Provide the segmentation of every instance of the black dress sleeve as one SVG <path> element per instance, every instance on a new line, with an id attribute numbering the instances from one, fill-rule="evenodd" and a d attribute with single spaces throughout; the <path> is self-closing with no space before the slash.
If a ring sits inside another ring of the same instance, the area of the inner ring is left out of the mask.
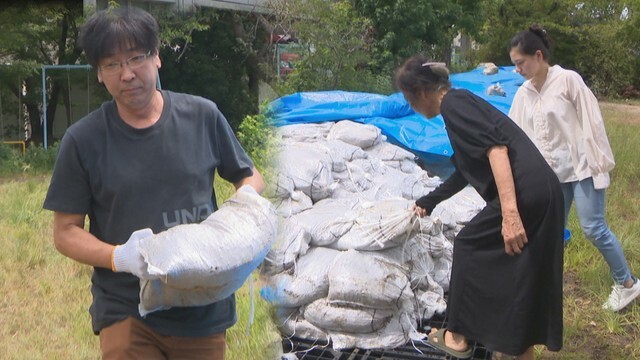
<path id="1" fill-rule="evenodd" d="M 416 205 L 426 210 L 428 216 L 430 215 L 435 207 L 441 202 L 451 197 L 463 189 L 468 183 L 459 171 L 456 171 L 434 190 L 425 196 L 421 197 L 416 201 Z"/>
<path id="2" fill-rule="evenodd" d="M 452 141 L 460 145 L 466 154 L 481 159 L 487 157 L 486 152 L 492 147 L 498 145 L 507 145 L 508 140 L 503 128 L 505 122 L 512 122 L 507 116 L 481 98 L 463 90 L 454 90 L 445 96 L 441 108 L 442 114 L 445 120 L 449 135 Z"/>

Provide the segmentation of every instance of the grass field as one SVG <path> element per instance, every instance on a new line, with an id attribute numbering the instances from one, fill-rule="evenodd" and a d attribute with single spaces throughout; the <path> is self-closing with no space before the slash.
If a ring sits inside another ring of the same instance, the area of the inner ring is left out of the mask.
<path id="1" fill-rule="evenodd" d="M 6 175 L 0 178 L 0 359 L 99 359 L 98 338 L 92 334 L 87 310 L 90 303 L 90 268 L 76 263 L 60 255 L 54 248 L 52 242 L 52 214 L 42 209 L 42 203 L 49 181 L 49 174 L 24 176 Z M 538 348 L 538 357 L 542 359 L 640 359 L 640 306 L 640 300 L 623 312 L 614 314 L 601 310 L 600 306 L 607 298 L 612 282 L 605 262 L 592 245 L 585 240 L 573 213 L 569 226 L 574 235 L 565 251 L 565 338 L 563 351 L 555 354 Z M 640 274 L 640 106 L 611 106 L 603 106 L 610 140 L 618 163 L 612 174 L 612 185 L 607 193 L 607 216 L 610 226 L 620 239 L 631 267 L 635 274 Z M 237 293 L 239 323 L 228 332 L 228 359 L 251 360 L 273 359 L 280 340 L 270 320 L 270 307 L 258 296 L 259 282 L 256 278 L 253 288 L 255 307 L 254 325 L 249 326 L 251 288 L 249 282 Z M 230 188 L 219 189 L 221 199 L 229 195 Z"/>

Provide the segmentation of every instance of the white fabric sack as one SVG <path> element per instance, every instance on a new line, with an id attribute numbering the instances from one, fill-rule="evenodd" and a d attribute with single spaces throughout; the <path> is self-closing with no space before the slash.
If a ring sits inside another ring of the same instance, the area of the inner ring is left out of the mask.
<path id="1" fill-rule="evenodd" d="M 361 167 L 350 162 L 347 162 L 345 171 L 333 173 L 334 179 L 338 182 L 339 186 L 348 191 L 353 193 L 357 193 L 368 190 L 372 185 L 372 176 L 364 171 Z"/>
<path id="2" fill-rule="evenodd" d="M 442 314 L 446 311 L 447 305 L 445 300 L 442 295 L 435 292 L 429 291 L 417 291 L 416 294 L 416 315 L 419 319 L 424 320 L 428 320 L 432 318 L 435 314 Z"/>
<path id="3" fill-rule="evenodd" d="M 342 159 L 346 162 L 349 162 L 358 159 L 364 159 L 368 158 L 368 155 L 361 147 L 347 143 L 341 140 L 334 140 L 328 139 L 323 145 L 328 148 L 333 157 L 338 157 Z"/>
<path id="4" fill-rule="evenodd" d="M 356 206 L 356 201 L 340 201 L 333 199 L 324 199 L 316 203 L 312 208 L 293 216 L 294 220 L 302 226 L 310 235 L 310 244 L 313 246 L 327 246 L 335 242 L 351 229 L 355 223 L 358 212 L 354 209 Z"/>
<path id="5" fill-rule="evenodd" d="M 347 166 L 355 166 L 360 169 L 365 173 L 369 175 L 372 179 L 380 175 L 386 174 L 387 167 L 382 161 L 376 158 L 370 156 L 365 159 L 356 159 L 349 162 Z"/>
<path id="6" fill-rule="evenodd" d="M 469 222 L 479 212 L 486 206 L 485 202 L 475 189 L 469 185 L 453 196 L 437 205 L 432 212 L 431 217 L 440 219 L 442 223 L 454 229 L 458 225 L 463 225 Z"/>
<path id="7" fill-rule="evenodd" d="M 311 198 L 301 191 L 296 190 L 292 192 L 291 196 L 286 198 L 280 199 L 274 199 L 274 205 L 276 206 L 276 210 L 277 214 L 283 217 L 289 217 L 311 208 L 313 205 Z"/>
<path id="8" fill-rule="evenodd" d="M 161 276 L 162 280 L 153 280 L 154 284 L 141 280 L 140 304 L 139 309 L 143 316 L 147 313 L 176 306 L 195 306 L 213 303 L 229 296 L 237 290 L 264 259 L 276 237 L 278 219 L 272 204 L 266 199 L 257 194 L 251 186 L 245 185 L 221 205 L 219 209 L 199 224 L 189 224 L 179 225 L 140 241 L 139 248 L 141 254 L 148 266 L 148 274 Z"/>
<path id="9" fill-rule="evenodd" d="M 349 155 L 337 151 L 329 145 L 329 142 L 324 140 L 316 142 L 290 142 L 285 144 L 286 150 L 295 154 L 302 149 L 309 149 L 312 153 L 316 152 L 321 155 L 319 159 L 325 163 L 330 165 L 330 169 L 334 172 L 344 171 L 346 168 L 345 161 L 346 163 L 345 156 Z M 339 142 L 347 146 L 353 146 L 333 139 L 331 142 Z"/>
<path id="10" fill-rule="evenodd" d="M 277 133 L 282 137 L 284 141 L 290 140 L 300 142 L 313 142 L 325 140 L 330 130 L 333 126 L 335 122 L 326 122 L 322 123 L 295 124 L 283 126 L 277 128 Z"/>
<path id="11" fill-rule="evenodd" d="M 444 293 L 443 289 L 432 277 L 435 267 L 434 261 L 430 255 L 428 249 L 428 242 L 421 237 L 415 236 L 402 246 L 397 247 L 380 251 L 378 253 L 386 258 L 399 264 L 408 269 L 409 281 L 413 290 L 419 289 L 433 291 L 443 295 Z"/>
<path id="12" fill-rule="evenodd" d="M 322 298 L 315 301 L 305 307 L 303 314 L 305 319 L 315 326 L 326 331 L 334 331 L 361 334 L 374 332 L 379 330 L 385 326 L 395 313 L 391 310 L 366 308 L 364 307 L 346 307 L 331 304 L 326 298 Z"/>
<path id="13" fill-rule="evenodd" d="M 400 171 L 391 167 L 384 165 L 384 170 L 376 176 L 372 178 L 372 186 L 368 190 L 361 193 L 361 197 L 373 200 L 381 200 L 397 198 L 404 198 L 403 194 L 407 191 L 402 186 L 403 179 L 409 176 Z"/>
<path id="14" fill-rule="evenodd" d="M 367 149 L 366 153 L 372 157 L 379 159 L 383 161 L 399 161 L 407 159 L 408 160 L 414 160 L 416 156 L 412 153 L 399 146 L 392 144 L 388 142 L 382 142 L 378 144 Z"/>
<path id="15" fill-rule="evenodd" d="M 295 337 L 305 339 L 313 340 L 323 344 L 329 344 L 329 336 L 326 332 L 310 323 L 302 316 L 298 315 L 287 319 L 277 325 L 277 327 L 283 337 Z"/>
<path id="16" fill-rule="evenodd" d="M 396 310 L 401 309 L 411 303 L 413 296 L 408 279 L 408 270 L 397 264 L 374 252 L 350 250 L 337 255 L 328 275 L 329 283 L 328 300 L 334 305 L 352 307 L 366 307 L 378 309 L 391 309 Z"/>
<path id="17" fill-rule="evenodd" d="M 313 247 L 308 250 L 306 254 L 300 257 L 296 263 L 291 274 L 287 272 L 282 273 L 269 277 L 265 279 L 266 283 L 262 288 L 260 293 L 262 298 L 274 305 L 284 307 L 297 307 L 308 304 L 320 298 L 328 296 L 329 284 L 328 273 L 336 256 L 340 253 L 339 251 L 322 247 Z"/>
<path id="18" fill-rule="evenodd" d="M 405 345 L 411 340 L 420 341 L 426 336 L 418 332 L 416 329 L 417 320 L 414 313 L 401 312 L 392 318 L 385 327 L 378 331 L 371 333 L 358 334 L 330 331 L 329 335 L 333 344 L 333 349 L 349 349 L 353 348 L 368 349 L 390 349 Z"/>
<path id="19" fill-rule="evenodd" d="M 333 182 L 331 159 L 323 152 L 308 146 L 289 145 L 282 148 L 278 156 L 279 166 L 282 175 L 293 180 L 295 189 L 302 191 L 315 202 L 319 200 L 330 196 L 332 191 L 331 186 Z"/>
<path id="20" fill-rule="evenodd" d="M 442 287 L 445 292 L 449 290 L 450 276 L 451 276 L 452 260 L 445 256 L 434 260 L 434 268 L 432 278 L 437 283 Z"/>
<path id="21" fill-rule="evenodd" d="M 382 142 L 382 136 L 380 128 L 372 125 L 359 123 L 349 120 L 344 120 L 336 123 L 332 126 L 327 136 L 327 140 L 340 140 L 344 142 L 358 147 L 362 149 L 366 149 Z"/>
<path id="22" fill-rule="evenodd" d="M 270 197 L 278 199 L 283 199 L 291 197 L 294 191 L 295 187 L 294 180 L 282 173 L 278 173 L 276 176 L 275 181 L 271 181 L 266 185 L 266 189 L 265 191 Z"/>
<path id="23" fill-rule="evenodd" d="M 268 275 L 274 275 L 285 271 L 293 267 L 297 259 L 308 251 L 310 240 L 310 235 L 298 222 L 291 218 L 286 219 L 280 219 L 278 234 L 275 242 L 266 257 L 261 268 L 263 274 Z"/>
<path id="24" fill-rule="evenodd" d="M 413 202 L 400 198 L 398 199 L 391 199 L 373 202 L 368 204 L 367 206 L 363 205 L 358 210 L 354 224 L 349 231 L 329 246 L 336 249 L 343 250 L 353 249 L 360 250 L 378 250 L 401 245 L 413 236 L 414 236 L 418 229 L 418 223 L 417 218 L 412 209 Z"/>

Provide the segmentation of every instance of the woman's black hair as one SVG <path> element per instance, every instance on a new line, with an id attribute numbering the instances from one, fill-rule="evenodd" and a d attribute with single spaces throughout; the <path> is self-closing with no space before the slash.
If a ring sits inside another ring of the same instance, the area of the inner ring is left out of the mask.
<path id="1" fill-rule="evenodd" d="M 511 40 L 509 50 L 516 48 L 524 55 L 535 55 L 536 51 L 541 51 L 544 60 L 548 62 L 550 61 L 550 51 L 552 43 L 552 40 L 544 28 L 536 24 L 532 25 L 526 30 L 518 32 Z"/>
<path id="2" fill-rule="evenodd" d="M 444 63 L 431 63 L 427 58 L 419 54 L 413 56 L 406 60 L 404 64 L 398 69 L 395 75 L 395 79 L 396 87 L 404 93 L 416 95 L 424 91 L 432 92 L 444 88 L 448 89 L 451 88 L 451 83 L 449 80 L 449 72 Z"/>
<path id="3" fill-rule="evenodd" d="M 122 51 L 138 50 L 144 52 L 155 53 L 159 47 L 159 26 L 155 18 L 147 12 L 139 8 L 122 6 L 114 9 L 101 10 L 90 17 L 81 29 L 78 42 L 80 46 L 84 51 L 90 65 L 95 68 L 101 59 L 111 56 Z"/>

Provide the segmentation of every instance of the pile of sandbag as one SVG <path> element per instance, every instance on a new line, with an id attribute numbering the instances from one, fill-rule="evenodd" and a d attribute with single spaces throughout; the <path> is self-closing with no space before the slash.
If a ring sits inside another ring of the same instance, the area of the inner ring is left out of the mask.
<path id="1" fill-rule="evenodd" d="M 280 127 L 279 172 L 269 191 L 276 197 L 275 203 L 280 219 L 278 237 L 261 268 L 265 283 L 261 291 L 262 297 L 277 307 L 278 326 L 283 336 L 292 336 L 330 343 L 335 349 L 354 348 L 393 348 L 424 337 L 417 329 L 418 321 L 446 311 L 444 295 L 448 289 L 452 258 L 452 238 L 485 204 L 471 187 L 439 205 L 430 217 L 418 218 L 412 210 L 415 200 L 431 191 L 441 183 L 440 178 L 431 176 L 417 165 L 414 154 L 388 142 L 377 127 L 345 120 L 337 122 L 289 125 Z"/>
<path id="2" fill-rule="evenodd" d="M 224 299 L 236 291 L 265 258 L 276 238 L 278 219 L 275 209 L 269 200 L 262 197 L 249 185 L 245 185 L 221 205 L 219 209 L 199 224 L 185 224 L 176 226 L 140 241 L 140 252 L 148 266 L 149 274 L 160 279 L 154 280 L 141 280 L 139 313 L 143 316 L 151 312 L 177 306 L 197 306 L 209 304 Z"/>

